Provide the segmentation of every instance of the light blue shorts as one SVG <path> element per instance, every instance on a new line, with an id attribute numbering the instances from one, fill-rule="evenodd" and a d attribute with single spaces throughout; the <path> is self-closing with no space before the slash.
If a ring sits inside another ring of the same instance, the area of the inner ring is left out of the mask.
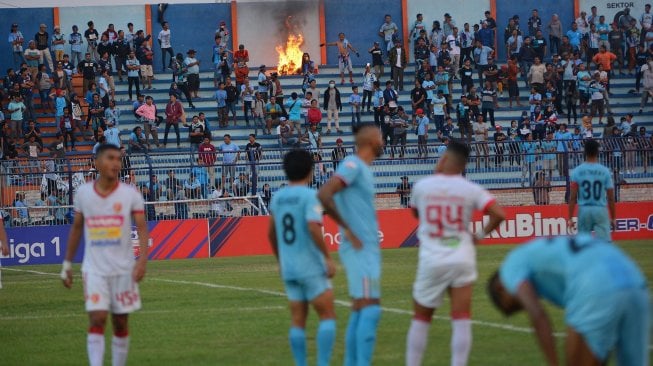
<path id="1" fill-rule="evenodd" d="M 578 213 L 578 221 L 577 223 L 578 233 L 591 233 L 593 230 L 597 238 L 601 238 L 610 242 L 612 241 L 610 231 L 610 221 L 608 211 L 605 206 L 579 206 Z"/>
<path id="2" fill-rule="evenodd" d="M 381 261 L 380 250 L 370 251 L 365 249 L 358 251 L 348 246 L 343 248 L 339 251 L 341 261 L 344 267 L 345 267 L 350 297 L 354 299 L 380 299 L 381 294 L 380 289 Z"/>
<path id="3" fill-rule="evenodd" d="M 651 323 L 651 306 L 648 291 L 644 288 L 631 288 L 589 297 L 583 296 L 577 296 L 568 303 L 566 309 L 566 323 L 582 336 L 590 349 L 599 360 L 605 361 L 612 350 L 616 348 L 617 364 L 622 365 L 647 365 Z"/>
<path id="4" fill-rule="evenodd" d="M 289 280 L 285 280 L 284 283 L 287 296 L 290 301 L 296 301 L 300 302 L 311 301 L 332 287 L 331 282 L 327 277 L 323 275 L 313 276 L 299 279 Z"/>

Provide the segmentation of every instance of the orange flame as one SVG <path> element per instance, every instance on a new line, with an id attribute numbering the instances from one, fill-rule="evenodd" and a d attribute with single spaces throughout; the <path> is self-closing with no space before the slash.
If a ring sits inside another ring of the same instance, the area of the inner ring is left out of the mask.
<path id="1" fill-rule="evenodd" d="M 277 45 L 275 48 L 279 56 L 278 61 L 277 72 L 281 75 L 296 74 L 301 73 L 301 65 L 303 52 L 300 47 L 304 42 L 303 34 L 294 34 L 290 33 L 286 42 L 285 48 L 281 45 Z"/>

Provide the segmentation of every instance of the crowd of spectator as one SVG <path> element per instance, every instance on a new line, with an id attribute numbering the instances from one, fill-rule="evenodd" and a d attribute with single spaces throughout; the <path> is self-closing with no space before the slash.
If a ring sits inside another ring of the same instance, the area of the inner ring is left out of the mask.
<path id="1" fill-rule="evenodd" d="M 15 65 L 2 80 L 2 149 L 5 160 L 24 155 L 30 173 L 40 171 L 39 157 L 46 149 L 52 157 L 61 159 L 67 151 L 74 151 L 77 140 L 116 144 L 128 155 L 167 150 L 169 133 L 174 132 L 176 147 L 181 148 L 181 129 L 187 129 L 193 170 L 179 189 L 168 187 L 166 193 L 149 188 L 152 178 L 139 188 L 156 199 L 180 200 L 238 195 L 251 189 L 257 164 L 263 153 L 256 135 L 275 135 L 280 148 L 305 147 L 313 150 L 316 163 L 315 184 L 319 186 L 332 172 L 322 160 L 333 159 L 333 169 L 344 156 L 343 141 L 346 137 L 338 116 L 345 106 L 350 110 L 352 129 L 361 124 L 365 113 L 372 115 L 374 123 L 381 129 L 390 159 L 406 158 L 408 134 L 414 132 L 418 140 L 417 158 L 429 157 L 430 146 L 456 137 L 474 144 L 475 164 L 478 169 L 511 165 L 522 166 L 523 182 L 543 184 L 557 175 L 566 175 L 563 153 L 582 151 L 582 140 L 602 136 L 612 169 L 629 174 L 641 165 L 646 172 L 652 146 L 651 135 L 634 121 L 635 112 L 622 116 L 611 113 L 611 80 L 617 73 L 634 79 L 632 94 L 641 94 L 640 115 L 653 95 L 653 17 L 649 3 L 636 19 L 626 7 L 619 18 L 609 24 L 594 6 L 567 26 L 554 14 L 548 22 L 541 19 L 535 8 L 523 26 L 518 15 L 511 17 L 501 36 L 498 24 L 488 10 L 479 24 L 457 24 L 450 12 L 434 22 L 429 30 L 422 14 L 417 14 L 406 43 L 400 39 L 400 29 L 387 14 L 378 31 L 379 40 L 366 49 L 369 59 L 359 80 L 350 55 L 360 56 L 359 50 L 340 32 L 336 40 L 320 45 L 337 49 L 340 82 L 331 79 L 324 90 L 317 86 L 315 61 L 305 52 L 298 72 L 304 77 L 300 90 L 285 95 L 280 73 L 261 65 L 255 79 L 249 80 L 249 53 L 242 43 L 237 50 L 228 49 L 230 33 L 224 21 L 218 24 L 212 46 L 213 89 L 209 98 L 200 96 L 200 62 L 193 48 L 182 54 L 173 52 L 174 31 L 168 22 L 161 21 L 162 29 L 155 38 L 127 23 L 127 30 L 116 30 L 113 24 L 98 32 L 91 20 L 82 34 L 76 25 L 67 36 L 57 26 L 50 36 L 44 23 L 32 40 L 23 37 L 18 24 L 12 24 L 9 40 Z M 161 56 L 161 72 L 172 76 L 167 100 L 156 100 L 148 95 L 155 73 L 153 41 L 157 41 Z M 116 102 L 116 83 L 126 82 L 136 124 L 125 140 L 120 131 L 122 111 Z M 220 130 L 230 125 L 254 129 L 243 152 L 229 134 L 222 133 L 223 144 L 213 146 Z M 40 112 L 54 116 L 57 133 L 52 143 L 44 144 L 34 98 L 38 97 Z M 508 108 L 525 107 L 521 115 L 517 111 L 509 126 L 502 126 L 494 117 L 504 93 L 508 95 Z M 218 120 L 211 127 L 204 113 L 191 114 L 196 100 L 215 100 Z M 334 133 L 340 135 L 330 156 L 323 156 L 323 137 Z M 415 79 L 403 80 L 410 51 L 415 61 Z M 81 76 L 83 95 L 78 95 L 73 87 L 73 75 Z M 249 172 L 236 174 L 235 165 L 241 162 L 249 165 Z M 498 61 L 498 48 L 505 48 L 507 58 L 502 65 Z M 520 82 L 529 90 L 528 96 L 520 95 Z M 221 166 L 221 178 L 217 179 L 215 166 Z M 454 95 L 458 82 L 463 93 Z"/>

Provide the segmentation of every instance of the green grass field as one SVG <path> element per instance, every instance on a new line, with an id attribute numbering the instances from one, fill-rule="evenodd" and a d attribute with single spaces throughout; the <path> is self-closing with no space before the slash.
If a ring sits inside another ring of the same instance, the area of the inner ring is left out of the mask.
<path id="1" fill-rule="evenodd" d="M 287 340 L 289 314 L 275 260 L 272 256 L 218 259 L 163 261 L 150 262 L 147 276 L 141 287 L 144 308 L 130 317 L 131 345 L 129 359 L 130 365 L 291 365 L 292 361 Z M 64 289 L 58 277 L 59 265 L 3 268 L 2 272 L 3 288 L 0 293 L 0 365 L 86 365 L 86 336 L 87 320 L 84 311 L 79 266 L 75 266 L 76 282 L 72 291 Z M 485 280 L 498 266 L 511 246 L 483 246 L 478 249 L 479 281 L 475 289 L 473 311 L 473 344 L 470 365 L 538 365 L 544 363 L 532 335 L 528 333 L 528 323 L 523 314 L 509 319 L 502 317 L 491 305 L 485 291 Z M 384 309 L 379 329 L 373 365 L 402 365 L 404 361 L 405 338 L 411 317 L 411 287 L 415 271 L 417 251 L 413 248 L 383 251 L 382 305 Z M 444 304 L 432 326 L 425 361 L 429 365 L 449 365 L 449 349 L 450 327 L 448 319 L 448 305 Z M 346 286 L 343 269 L 339 266 L 334 285 L 337 300 L 338 330 L 333 365 L 342 364 L 344 332 L 348 315 Z M 653 240 L 619 243 L 637 261 L 650 281 L 653 277 Z M 307 329 L 310 363 L 314 365 L 316 317 L 312 312 Z M 565 331 L 561 311 L 550 308 L 557 332 Z M 110 364 L 110 337 L 107 337 L 106 364 Z M 557 338 L 562 351 L 563 338 Z"/>

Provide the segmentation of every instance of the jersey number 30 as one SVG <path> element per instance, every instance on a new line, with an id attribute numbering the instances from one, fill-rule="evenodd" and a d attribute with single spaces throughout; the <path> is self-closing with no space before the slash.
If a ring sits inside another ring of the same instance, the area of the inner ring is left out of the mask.
<path id="1" fill-rule="evenodd" d="M 583 181 L 581 184 L 581 195 L 584 200 L 588 200 L 592 199 L 596 201 L 600 201 L 603 188 L 601 181 L 596 181 L 592 183 L 588 181 Z"/>

